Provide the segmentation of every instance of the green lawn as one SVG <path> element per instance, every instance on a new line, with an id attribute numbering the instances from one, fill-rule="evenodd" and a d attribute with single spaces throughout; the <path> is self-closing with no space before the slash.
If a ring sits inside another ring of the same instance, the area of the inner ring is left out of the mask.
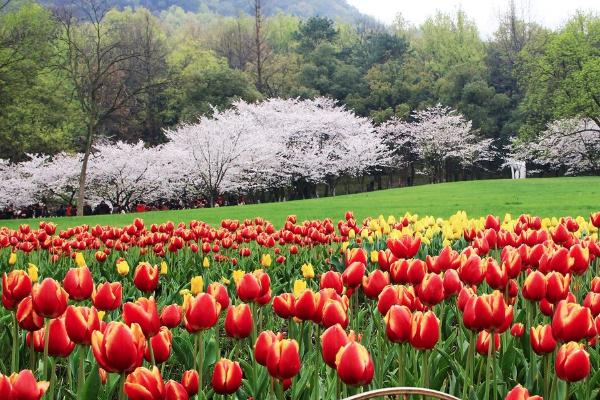
<path id="1" fill-rule="evenodd" d="M 214 224 L 225 218 L 240 219 L 257 216 L 263 217 L 280 226 L 286 215 L 295 214 L 300 220 L 330 217 L 335 220 L 342 218 L 346 210 L 352 210 L 358 218 L 390 214 L 401 215 L 408 211 L 422 215 L 432 215 L 438 217 L 447 217 L 459 210 L 465 210 L 469 216 L 484 216 L 490 213 L 502 215 L 507 212 L 514 214 L 529 213 L 542 216 L 588 216 L 591 212 L 600 210 L 600 177 L 579 177 L 575 178 L 552 178 L 517 180 L 494 180 L 459 182 L 386 190 L 367 193 L 298 201 L 206 209 L 154 212 L 138 214 L 59 218 L 51 219 L 62 228 L 86 223 L 91 225 L 100 224 L 124 225 L 131 222 L 136 215 L 142 217 L 147 224 L 163 222 L 169 220 L 177 222 L 197 219 Z M 16 227 L 21 223 L 32 223 L 31 219 L 30 220 L 0 221 L 0 225 Z"/>

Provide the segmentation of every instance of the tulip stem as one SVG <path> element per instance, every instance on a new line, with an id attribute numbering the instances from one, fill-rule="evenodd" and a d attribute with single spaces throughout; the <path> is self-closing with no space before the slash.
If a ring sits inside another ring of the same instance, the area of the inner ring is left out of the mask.
<path id="1" fill-rule="evenodd" d="M 78 390 L 79 398 L 81 398 L 83 392 L 85 377 L 85 355 L 86 357 L 85 351 L 86 349 L 82 344 L 79 349 L 79 354 L 78 377 Z"/>
<path id="2" fill-rule="evenodd" d="M 490 382 L 492 377 L 488 377 L 488 375 L 492 367 L 491 362 L 492 364 L 492 353 L 494 344 L 493 333 L 494 332 L 491 332 L 488 346 L 488 350 L 487 363 L 486 372 L 485 377 L 486 375 L 485 394 L 485 400 L 490 399 Z"/>
<path id="3" fill-rule="evenodd" d="M 399 347 L 398 364 L 398 386 L 403 386 L 404 384 L 404 363 L 405 351 L 405 347 L 403 343 L 401 343 Z"/>
<path id="4" fill-rule="evenodd" d="M 470 334 L 469 345 L 467 355 L 466 372 L 468 377 L 470 381 L 467 384 L 467 378 L 464 382 L 463 393 L 462 398 L 467 398 L 467 390 L 469 386 L 473 384 L 474 376 L 473 378 L 474 368 L 473 362 L 475 343 L 475 336 L 471 331 Z"/>
<path id="5" fill-rule="evenodd" d="M 30 343 L 30 369 L 35 372 L 37 368 L 35 368 L 35 361 L 36 357 L 35 352 L 35 344 L 33 338 L 33 334 L 32 332 Z"/>
<path id="6" fill-rule="evenodd" d="M 204 331 L 200 330 L 197 335 L 199 344 L 198 353 L 198 364 L 199 386 L 199 391 L 202 392 L 203 390 L 203 373 L 204 353 L 203 332 Z"/>
<path id="7" fill-rule="evenodd" d="M 122 372 L 121 374 L 120 385 L 119 400 L 126 400 L 125 388 L 126 376 L 126 372 Z"/>
<path id="8" fill-rule="evenodd" d="M 548 354 L 544 354 L 544 371 L 543 382 L 544 398 L 546 398 L 550 399 L 549 395 L 548 378 L 548 377 L 551 372 L 549 371 L 550 367 L 549 368 L 550 362 L 550 358 Z"/>
<path id="9" fill-rule="evenodd" d="M 49 331 L 50 319 L 46 319 L 44 335 L 44 356 L 43 375 L 45 379 L 48 379 L 48 367 L 49 359 L 48 355 L 49 343 Z M 33 334 L 32 336 L 32 341 L 33 339 Z"/>
<path id="10" fill-rule="evenodd" d="M 425 388 L 429 388 L 429 355 L 427 350 L 423 350 L 423 387 Z"/>
<path id="11" fill-rule="evenodd" d="M 148 345 L 151 362 L 151 363 L 153 367 L 156 365 L 154 353 L 153 348 L 151 343 L 151 339 L 148 339 Z"/>
<path id="12" fill-rule="evenodd" d="M 570 383 L 571 382 L 566 382 L 565 389 L 565 400 L 569 400 Z"/>
<path id="13" fill-rule="evenodd" d="M 16 316 L 16 313 L 12 313 L 12 346 L 11 369 L 12 372 L 18 372 L 19 367 L 18 364 L 18 349 L 19 345 L 18 340 L 18 328 Z M 32 338 L 31 342 L 33 343 L 33 333 L 31 336 Z"/>

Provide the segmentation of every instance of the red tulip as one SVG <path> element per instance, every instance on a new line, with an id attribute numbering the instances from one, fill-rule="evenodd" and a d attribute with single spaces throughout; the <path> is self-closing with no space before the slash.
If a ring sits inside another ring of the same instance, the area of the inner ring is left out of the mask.
<path id="1" fill-rule="evenodd" d="M 363 291 L 368 298 L 372 299 L 376 299 L 379 295 L 385 286 L 386 286 L 390 283 L 389 274 L 378 269 L 376 269 L 367 276 L 364 275 L 362 285 Z"/>
<path id="2" fill-rule="evenodd" d="M 165 385 L 165 400 L 189 400 L 189 395 L 185 387 L 180 383 L 173 380 L 169 380 Z"/>
<path id="3" fill-rule="evenodd" d="M 254 343 L 254 358 L 256 362 L 263 366 L 267 367 L 267 358 L 269 354 L 269 351 L 273 345 L 279 340 L 279 337 L 272 332 L 274 331 L 264 331 L 259 334 Z"/>
<path id="4" fill-rule="evenodd" d="M 217 282 L 213 282 L 208 285 L 206 292 L 214 297 L 221 306 L 221 309 L 224 310 L 228 308 L 230 304 L 230 298 L 227 289 L 223 284 Z"/>
<path id="5" fill-rule="evenodd" d="M 300 365 L 299 348 L 298 343 L 294 340 L 284 339 L 274 343 L 268 352 L 266 365 L 269 373 L 272 377 L 282 380 L 292 378 L 297 375 L 300 369 Z"/>
<path id="6" fill-rule="evenodd" d="M 561 346 L 558 351 L 555 362 L 555 369 L 556 373 L 559 378 L 568 382 L 575 382 L 584 379 L 589 375 L 591 367 L 590 363 L 589 354 L 586 352 L 583 344 L 579 344 L 575 342 L 569 342 Z"/>
<path id="7" fill-rule="evenodd" d="M 49 328 L 48 355 L 55 357 L 68 357 L 72 352 L 75 346 L 75 343 L 71 341 L 67 333 L 64 318 L 57 318 L 49 321 L 48 326 L 37 331 L 28 333 L 27 336 L 27 341 L 28 345 L 32 339 L 39 346 L 33 346 L 41 352 L 44 352 L 45 329 Z"/>
<path id="8" fill-rule="evenodd" d="M 416 286 L 416 292 L 420 299 L 426 304 L 432 306 L 437 304 L 444 300 L 445 296 L 443 282 L 442 278 L 437 274 L 428 274 L 419 285 Z"/>
<path id="9" fill-rule="evenodd" d="M 77 301 L 85 300 L 90 298 L 94 289 L 92 274 L 88 267 L 84 266 L 85 267 L 72 268 L 67 272 L 63 281 L 63 285 L 70 298 Z"/>
<path id="10" fill-rule="evenodd" d="M 186 329 L 191 333 L 195 333 L 199 331 L 208 329 L 212 327 L 217 323 L 221 309 L 221 305 L 216 301 L 214 297 L 206 293 L 200 293 L 191 299 L 185 311 L 184 322 Z"/>
<path id="11" fill-rule="evenodd" d="M 446 298 L 458 294 L 462 288 L 462 283 L 461 283 L 459 275 L 457 271 L 453 269 L 446 269 L 443 275 L 443 287 Z"/>
<path id="12" fill-rule="evenodd" d="M 492 289 L 503 290 L 507 286 L 508 282 L 508 271 L 504 263 L 498 264 L 495 259 L 490 257 L 485 260 L 486 266 L 486 275 L 485 279 L 488 284 Z"/>
<path id="13" fill-rule="evenodd" d="M 289 293 L 284 293 L 274 297 L 272 307 L 275 314 L 284 319 L 292 318 L 295 314 L 295 298 L 293 294 Z"/>
<path id="14" fill-rule="evenodd" d="M 390 285 L 385 287 L 378 299 L 378 310 L 382 315 L 386 315 L 390 307 L 395 304 L 408 306 L 407 307 L 412 311 L 423 308 L 416 296 L 412 287 L 398 286 L 394 286 Z"/>
<path id="15" fill-rule="evenodd" d="M 152 297 L 148 299 L 143 297 L 138 299 L 135 303 L 129 302 L 124 304 L 123 309 L 123 319 L 126 324 L 129 325 L 136 323 L 141 327 L 147 339 L 157 334 L 160 328 L 160 320 L 158 314 L 156 302 Z"/>
<path id="16" fill-rule="evenodd" d="M 295 315 L 297 319 L 304 320 L 314 320 L 319 310 L 318 305 L 319 307 L 320 295 L 317 293 L 315 293 L 310 290 L 306 290 L 296 299 L 295 304 Z"/>
<path id="17" fill-rule="evenodd" d="M 524 334 L 525 330 L 525 326 L 521 323 L 515 323 L 511 328 L 510 332 L 513 337 L 520 337 Z"/>
<path id="18" fill-rule="evenodd" d="M 495 231 L 499 231 L 500 229 L 500 218 L 492 215 L 488 215 L 486 218 L 485 225 L 485 229 L 491 229 Z"/>
<path id="19" fill-rule="evenodd" d="M 411 331 L 409 340 L 412 347 L 422 350 L 432 349 L 438 341 L 440 336 L 440 330 L 439 321 L 433 312 L 429 311 L 425 313 L 417 312 L 412 315 L 411 326 Z"/>
<path id="20" fill-rule="evenodd" d="M 551 353 L 555 350 L 557 344 L 552 332 L 552 327 L 549 325 L 538 325 L 538 326 L 530 328 L 530 340 L 532 348 L 536 354 L 540 355 L 544 354 Z"/>
<path id="21" fill-rule="evenodd" d="M 569 293 L 570 277 L 569 275 L 563 275 L 558 272 L 550 272 L 546 277 L 547 286 L 546 297 L 548 301 L 554 304 L 566 298 L 568 293 Z"/>
<path id="22" fill-rule="evenodd" d="M 133 372 L 128 375 L 124 385 L 124 390 L 130 400 L 163 400 L 165 395 L 165 386 L 161 375 L 157 367 L 155 365 L 152 370 L 142 367 L 136 368 Z"/>
<path id="23" fill-rule="evenodd" d="M 339 350 L 347 344 L 350 340 L 341 325 L 337 324 L 326 329 L 321 336 L 321 341 L 322 355 L 323 359 L 328 366 L 335 369 L 336 367 L 336 356 Z"/>
<path id="24" fill-rule="evenodd" d="M 10 400 L 40 400 L 46 392 L 49 386 L 49 382 L 43 381 L 37 382 L 31 370 L 23 370 L 18 373 L 14 373 L 9 379 L 12 388 Z"/>
<path id="25" fill-rule="evenodd" d="M 114 282 L 112 283 L 104 283 L 98 284 L 96 288 L 92 294 L 92 300 L 94 307 L 99 310 L 106 311 L 112 311 L 116 309 L 121 305 L 122 299 L 122 287 L 120 282 Z"/>
<path id="26" fill-rule="evenodd" d="M 67 308 L 68 296 L 67 292 L 62 288 L 58 282 L 51 278 L 46 278 L 39 284 L 34 285 L 32 291 L 33 309 L 40 315 L 47 318 L 56 318 L 62 315 Z"/>
<path id="27" fill-rule="evenodd" d="M 384 319 L 386 326 L 386 335 L 391 342 L 398 343 L 403 343 L 409 341 L 412 328 L 412 315 L 409 309 L 405 306 L 397 305 L 392 305 Z"/>
<path id="28" fill-rule="evenodd" d="M 407 235 L 403 235 L 400 239 L 395 239 L 389 238 L 387 241 L 387 245 L 393 254 L 398 258 L 411 258 L 415 256 L 418 252 L 420 247 L 421 241 L 421 237 L 414 237 Z"/>
<path id="29" fill-rule="evenodd" d="M 172 347 L 172 340 L 173 336 L 170 330 L 166 327 L 161 327 L 159 332 L 154 336 L 150 338 L 150 345 L 152 347 L 154 358 L 156 364 L 160 364 L 166 362 L 169 358 L 171 353 Z M 146 345 L 146 349 L 144 357 L 149 362 L 151 362 L 152 358 L 150 351 L 150 347 Z"/>
<path id="30" fill-rule="evenodd" d="M 361 263 L 366 265 L 367 263 L 367 255 L 365 250 L 361 248 L 352 248 L 354 249 L 349 249 L 346 251 L 345 258 L 345 263 L 346 267 L 355 262 Z"/>
<path id="31" fill-rule="evenodd" d="M 241 386 L 243 375 L 241 368 L 238 362 L 233 362 L 227 359 L 223 358 L 215 364 L 215 365 L 211 383 L 215 392 L 223 395 L 235 393 L 239 388 Z"/>
<path id="32" fill-rule="evenodd" d="M 429 272 L 439 273 L 443 271 L 455 270 L 459 268 L 461 264 L 460 254 L 449 246 L 445 246 L 440 252 L 438 256 L 434 256 L 426 255 L 426 261 L 427 267 Z"/>
<path id="33" fill-rule="evenodd" d="M 552 331 L 555 338 L 561 342 L 579 341 L 585 338 L 592 338 L 596 333 L 594 323 L 590 310 L 576 303 L 569 303 L 565 300 L 561 300 L 556 307 L 552 321 Z"/>
<path id="34" fill-rule="evenodd" d="M 392 264 L 390 267 L 390 272 L 393 283 L 401 283 L 403 284 L 410 283 L 414 285 L 419 284 L 425 276 L 427 267 L 425 263 L 421 260 L 415 259 L 400 259 Z"/>
<path id="35" fill-rule="evenodd" d="M 390 249 L 386 249 L 384 250 L 380 250 L 378 253 L 378 263 L 380 268 L 384 271 L 389 271 L 390 267 L 392 263 L 398 260 L 399 259 L 395 256 L 393 254 Z"/>
<path id="36" fill-rule="evenodd" d="M 500 349 L 501 343 L 499 334 L 495 332 L 494 333 L 490 333 L 486 331 L 480 331 L 477 337 L 476 349 L 479 354 L 484 356 L 488 355 L 492 334 L 493 336 L 493 346 L 492 351 L 496 352 Z"/>
<path id="37" fill-rule="evenodd" d="M 333 271 L 327 271 L 321 275 L 320 282 L 320 289 L 330 288 L 335 290 L 337 294 L 342 295 L 343 291 L 343 283 L 342 276 L 339 272 Z"/>
<path id="38" fill-rule="evenodd" d="M 350 288 L 355 288 L 359 286 L 362 282 L 364 275 L 366 271 L 366 267 L 364 263 L 360 262 L 353 262 L 347 266 L 345 270 L 342 274 L 342 280 L 345 287 Z"/>
<path id="39" fill-rule="evenodd" d="M 243 303 L 237 306 L 233 306 L 228 309 L 225 320 L 225 329 L 227 336 L 233 337 L 238 339 L 247 338 L 252 333 L 253 327 L 253 321 L 252 312 L 248 304 Z"/>
<path id="40" fill-rule="evenodd" d="M 2 304 L 9 310 L 14 310 L 22 299 L 30 295 L 32 290 L 32 282 L 28 275 L 22 270 L 13 270 L 7 274 L 3 272 L 2 283 Z"/>
<path id="41" fill-rule="evenodd" d="M 588 248 L 584 248 L 581 244 L 575 244 L 569 249 L 570 265 L 570 271 L 575 274 L 580 275 L 584 273 L 588 269 L 590 262 L 590 252 Z"/>
<path id="42" fill-rule="evenodd" d="M 133 278 L 133 282 L 136 287 L 141 291 L 145 293 L 151 293 L 155 291 L 158 285 L 159 279 L 159 270 L 158 266 L 153 266 L 146 262 L 141 262 L 143 263 L 138 264 L 134 272 Z"/>
<path id="43" fill-rule="evenodd" d="M 585 298 L 584 301 L 583 305 L 588 308 L 589 308 L 591 312 L 594 317 L 600 315 L 600 293 L 588 292 L 588 293 Z"/>
<path id="44" fill-rule="evenodd" d="M 542 400 L 544 399 L 540 396 L 536 395 L 534 396 L 530 396 L 528 390 L 520 385 L 515 386 L 507 395 L 504 400 Z"/>
<path id="45" fill-rule="evenodd" d="M 5 399 L 10 399 L 11 397 L 12 386 L 8 377 L 0 373 L 0 398 Z"/>
<path id="46" fill-rule="evenodd" d="M 347 385 L 355 386 L 368 385 L 372 380 L 374 373 L 374 365 L 371 356 L 365 347 L 355 341 L 351 341 L 338 351 L 336 358 L 336 368 L 340 379 Z"/>
<path id="47" fill-rule="evenodd" d="M 136 323 L 132 323 L 130 328 L 123 323 L 114 321 L 108 323 L 104 332 L 98 331 L 93 332 L 91 341 L 93 353 L 100 366 L 108 372 L 128 372 L 133 370 L 142 364 L 146 346 L 146 340 L 140 326 Z"/>
<path id="48" fill-rule="evenodd" d="M 347 310 L 347 306 L 341 301 L 334 300 L 329 298 L 325 303 L 325 304 L 322 310 L 322 323 L 325 328 L 327 328 L 337 324 L 340 324 L 345 330 L 348 325 L 349 321 Z"/>
<path id="49" fill-rule="evenodd" d="M 174 328 L 180 325 L 182 316 L 182 311 L 181 307 L 177 304 L 173 304 L 163 307 L 160 316 L 160 323 L 164 326 L 170 328 Z"/>
<path id="50" fill-rule="evenodd" d="M 65 318 L 65 322 L 66 330 L 70 338 L 74 343 L 79 344 L 90 345 L 92 332 L 100 329 L 100 320 L 97 312 L 95 308 L 70 306 L 66 309 Z"/>
<path id="51" fill-rule="evenodd" d="M 261 287 L 259 282 L 257 278 L 253 274 L 247 273 L 243 277 L 237 286 L 237 294 L 241 301 L 245 302 L 249 302 L 254 301 L 259 297 L 261 291 Z"/>
<path id="52" fill-rule="evenodd" d="M 482 261 L 478 255 L 472 255 L 467 258 L 463 258 L 460 268 L 458 269 L 460 278 L 465 284 L 470 285 L 478 285 L 484 280 L 485 276 L 485 265 Z"/>
<path id="53" fill-rule="evenodd" d="M 197 394 L 199 389 L 199 376 L 197 370 L 188 370 L 183 373 L 181 381 L 182 386 L 185 388 L 189 396 L 193 396 Z"/>
<path id="54" fill-rule="evenodd" d="M 44 325 L 44 318 L 36 313 L 33 308 L 32 297 L 28 296 L 21 301 L 17 307 L 16 312 L 16 318 L 19 325 L 22 329 L 32 332 L 41 329 Z"/>
<path id="55" fill-rule="evenodd" d="M 546 289 L 547 287 L 546 278 L 541 272 L 537 271 L 532 271 L 526 278 L 523 284 L 522 294 L 524 298 L 532 301 L 539 301 L 546 297 Z"/>
<path id="56" fill-rule="evenodd" d="M 492 294 L 472 297 L 466 303 L 463 315 L 463 322 L 468 329 L 479 331 L 484 330 L 490 330 L 501 331 L 502 328 L 508 328 L 513 319 L 511 317 L 507 324 L 508 316 L 512 314 L 512 307 L 506 305 L 503 295 L 498 291 L 494 291 Z"/>

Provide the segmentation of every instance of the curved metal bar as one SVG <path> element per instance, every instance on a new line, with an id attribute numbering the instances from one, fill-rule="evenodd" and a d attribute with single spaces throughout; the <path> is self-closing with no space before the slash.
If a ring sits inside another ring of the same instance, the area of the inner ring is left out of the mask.
<path id="1" fill-rule="evenodd" d="M 437 399 L 444 400 L 460 400 L 460 399 L 451 395 L 430 389 L 414 387 L 394 387 L 392 388 L 383 388 L 359 394 L 348 397 L 343 400 L 358 400 L 371 399 L 384 396 L 399 395 L 405 394 L 410 395 L 423 395 Z"/>

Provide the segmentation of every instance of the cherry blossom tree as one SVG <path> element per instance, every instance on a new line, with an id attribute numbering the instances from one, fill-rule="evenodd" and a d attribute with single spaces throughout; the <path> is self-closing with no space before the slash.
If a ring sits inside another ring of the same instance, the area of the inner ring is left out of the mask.
<path id="1" fill-rule="evenodd" d="M 544 170 L 563 172 L 567 175 L 574 175 L 587 173 L 600 174 L 600 128 L 592 119 L 567 119 L 555 121 L 549 124 L 543 132 L 529 140 L 522 140 L 516 139 L 512 144 L 512 151 L 508 157 L 528 162 L 539 168 L 538 170 L 532 169 L 532 173 Z"/>
<path id="2" fill-rule="evenodd" d="M 380 127 L 380 133 L 395 146 L 394 157 L 395 164 L 401 166 L 417 166 L 417 171 L 429 177 L 430 182 L 439 182 L 445 180 L 450 167 L 467 170 L 493 159 L 494 155 L 491 139 L 480 138 L 477 131 L 473 130 L 471 121 L 466 120 L 461 114 L 450 108 L 439 104 L 413 113 L 411 122 L 394 119 Z"/>
<path id="3" fill-rule="evenodd" d="M 23 208 L 35 202 L 37 198 L 37 188 L 33 180 L 31 175 L 26 172 L 22 167 L 22 163 L 18 164 L 11 163 L 7 160 L 0 159 L 0 178 L 2 182 L 2 190 L 0 190 L 0 209 Z"/>

